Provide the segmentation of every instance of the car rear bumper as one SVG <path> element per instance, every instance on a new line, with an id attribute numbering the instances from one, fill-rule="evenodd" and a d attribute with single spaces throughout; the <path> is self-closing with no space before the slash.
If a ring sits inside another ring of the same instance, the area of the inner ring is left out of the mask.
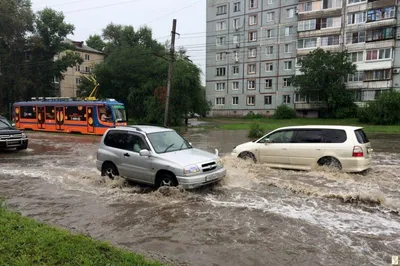
<path id="1" fill-rule="evenodd" d="M 177 176 L 177 178 L 179 185 L 186 189 L 193 189 L 206 185 L 220 181 L 220 180 L 226 176 L 226 170 L 227 169 L 223 168 L 218 169 L 218 170 L 193 176 Z"/>
<path id="2" fill-rule="evenodd" d="M 345 159 L 341 160 L 342 166 L 342 170 L 345 172 L 361 172 L 370 169 L 372 166 L 372 159 L 371 157 L 367 158 L 363 157 L 359 158 L 355 157 L 353 158 Z"/>

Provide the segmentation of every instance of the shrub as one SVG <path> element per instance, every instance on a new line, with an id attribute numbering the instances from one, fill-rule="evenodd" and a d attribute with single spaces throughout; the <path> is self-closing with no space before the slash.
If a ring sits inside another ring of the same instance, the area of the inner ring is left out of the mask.
<path id="1" fill-rule="evenodd" d="M 286 105 L 282 105 L 277 108 L 275 114 L 274 112 L 273 118 L 278 119 L 291 119 L 296 118 L 296 111 L 288 106 Z"/>
<path id="2" fill-rule="evenodd" d="M 251 126 L 248 136 L 252 138 L 259 138 L 263 136 L 264 135 L 264 131 L 260 125 L 256 123 L 253 123 Z"/>
<path id="3" fill-rule="evenodd" d="M 360 122 L 369 122 L 378 125 L 400 125 L 400 92 L 394 91 L 388 91 L 390 92 L 385 92 L 381 94 L 375 102 L 369 103 L 368 107 L 364 108 L 364 110 L 358 112 L 358 118 Z"/>
<path id="4" fill-rule="evenodd" d="M 257 119 L 265 117 L 261 114 L 255 114 L 251 111 L 246 115 L 245 114 L 244 118 L 249 119 Z"/>

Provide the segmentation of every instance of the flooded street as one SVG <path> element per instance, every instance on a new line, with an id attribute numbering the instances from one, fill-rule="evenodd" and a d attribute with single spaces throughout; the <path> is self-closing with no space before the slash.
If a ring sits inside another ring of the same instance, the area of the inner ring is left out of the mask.
<path id="1" fill-rule="evenodd" d="M 308 172 L 292 171 L 271 169 L 261 164 L 252 164 L 228 156 L 234 146 L 247 141 L 247 131 L 228 131 L 191 128 L 182 134 L 196 147 L 210 151 L 220 149 L 229 175 L 220 184 L 188 192 L 176 188 L 155 190 L 151 188 L 125 182 L 121 179 L 112 181 L 101 177 L 95 167 L 96 153 L 100 137 L 29 132 L 30 142 L 28 151 L 0 153 L 0 198 L 7 199 L 10 208 L 35 219 L 59 226 L 142 253 L 146 256 L 176 265 L 391 265 L 391 255 L 400 255 L 400 142 L 398 136 L 368 134 L 374 149 L 374 166 L 372 171 L 364 175 L 340 173 L 321 168 Z"/>

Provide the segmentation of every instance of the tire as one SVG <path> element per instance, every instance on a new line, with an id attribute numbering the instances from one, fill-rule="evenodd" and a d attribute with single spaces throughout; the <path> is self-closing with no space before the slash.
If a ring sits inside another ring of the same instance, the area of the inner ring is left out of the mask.
<path id="1" fill-rule="evenodd" d="M 25 150 L 27 149 L 27 144 L 25 144 L 16 148 L 18 151 Z"/>
<path id="2" fill-rule="evenodd" d="M 255 163 L 257 162 L 256 158 L 254 154 L 250 152 L 242 152 L 238 157 L 244 160 L 249 160 L 249 159 L 253 161 Z"/>
<path id="3" fill-rule="evenodd" d="M 157 177 L 155 186 L 158 188 L 160 187 L 167 186 L 171 187 L 179 185 L 175 177 L 172 175 L 168 173 L 162 173 Z"/>
<path id="4" fill-rule="evenodd" d="M 112 163 L 104 163 L 102 169 L 102 176 L 107 176 L 112 180 L 116 179 L 114 178 L 120 175 L 119 174 L 117 167 Z"/>
<path id="5" fill-rule="evenodd" d="M 343 169 L 342 168 L 342 166 L 339 160 L 333 157 L 323 157 L 318 161 L 318 165 L 322 166 L 326 166 L 332 169 L 339 170 Z"/>

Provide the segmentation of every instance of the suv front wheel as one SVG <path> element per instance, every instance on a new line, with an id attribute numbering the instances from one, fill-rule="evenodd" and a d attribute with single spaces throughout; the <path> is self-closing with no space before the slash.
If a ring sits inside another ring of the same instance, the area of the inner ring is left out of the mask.
<path id="1" fill-rule="evenodd" d="M 155 184 L 157 188 L 164 186 L 168 186 L 172 187 L 173 186 L 177 186 L 178 184 L 178 183 L 175 177 L 172 175 L 168 173 L 163 173 L 159 175 L 158 175 L 156 179 L 156 184 Z"/>
<path id="2" fill-rule="evenodd" d="M 114 181 L 115 177 L 119 176 L 119 173 L 117 167 L 112 163 L 108 162 L 104 164 L 102 168 L 102 176 L 107 176 Z"/>

